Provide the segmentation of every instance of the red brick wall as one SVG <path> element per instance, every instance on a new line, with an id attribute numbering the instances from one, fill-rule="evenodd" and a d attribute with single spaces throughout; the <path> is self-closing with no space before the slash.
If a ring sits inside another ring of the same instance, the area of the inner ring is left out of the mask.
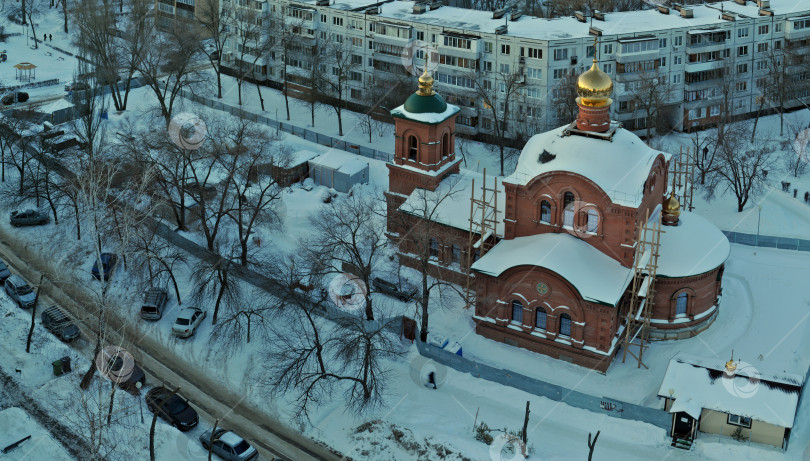
<path id="1" fill-rule="evenodd" d="M 553 172 L 540 175 L 524 186 L 505 183 L 505 239 L 551 232 L 570 232 L 627 267 L 632 266 L 634 255 L 633 245 L 638 224 L 661 203 L 667 182 L 667 169 L 663 155 L 659 155 L 652 168 L 640 207 L 636 209 L 613 204 L 607 194 L 593 182 L 582 176 L 568 172 Z M 563 195 L 570 191 L 574 196 L 574 228 L 564 228 Z M 588 209 L 595 209 L 599 214 L 599 225 L 595 234 L 586 233 L 587 213 Z M 545 199 L 551 206 L 551 218 L 549 223 L 540 222 L 540 205 Z"/>
<path id="2" fill-rule="evenodd" d="M 711 271 L 698 276 L 679 278 L 657 278 L 655 285 L 655 300 L 652 318 L 671 321 L 676 319 L 676 299 L 679 294 L 685 291 L 688 295 L 686 316 L 692 321 L 685 323 L 680 323 L 671 325 L 656 323 L 655 327 L 661 329 L 677 329 L 691 326 L 700 323 L 702 319 L 694 321 L 694 317 L 709 310 L 715 304 L 720 293 L 722 280 L 718 280 L 718 274 L 722 275 L 723 265 Z"/>

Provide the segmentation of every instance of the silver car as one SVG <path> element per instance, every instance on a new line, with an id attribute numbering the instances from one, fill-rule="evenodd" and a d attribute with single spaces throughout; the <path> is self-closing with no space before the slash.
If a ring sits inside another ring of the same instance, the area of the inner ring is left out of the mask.
<path id="1" fill-rule="evenodd" d="M 176 336 L 184 338 L 190 337 L 195 333 L 197 328 L 205 317 L 207 313 L 196 307 L 187 307 L 181 310 L 172 328 L 172 333 Z"/>
<path id="2" fill-rule="evenodd" d="M 4 285 L 4 289 L 8 296 L 16 302 L 21 308 L 29 308 L 33 307 L 36 296 L 32 288 L 18 275 L 11 275 L 6 281 Z"/>
<path id="3" fill-rule="evenodd" d="M 220 428 L 218 428 L 214 434 L 213 440 L 213 444 L 210 449 L 215 454 L 228 461 L 245 461 L 254 459 L 258 454 L 257 450 L 253 447 L 240 436 L 230 431 Z M 209 445 L 211 441 L 212 430 L 208 428 L 199 438 L 204 448 L 209 451 Z"/>

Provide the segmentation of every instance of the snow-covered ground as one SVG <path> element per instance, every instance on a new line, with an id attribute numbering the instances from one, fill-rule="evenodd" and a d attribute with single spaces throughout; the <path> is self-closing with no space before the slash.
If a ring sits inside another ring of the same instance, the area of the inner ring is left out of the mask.
<path id="1" fill-rule="evenodd" d="M 491 448 L 474 439 L 473 422 L 485 422 L 489 427 L 515 431 L 522 425 L 525 402 L 532 402 L 528 436 L 534 460 L 586 459 L 588 434 L 601 431 L 594 458 L 607 460 L 809 460 L 810 404 L 807 398 L 800 410 L 787 452 L 700 433 L 692 451 L 671 450 L 664 429 L 586 411 L 448 369 L 438 390 L 424 388 L 419 372 L 423 360 L 412 344 L 401 344 L 405 357 L 388 362 L 393 373 L 383 407 L 359 416 L 348 412 L 338 393 L 334 400 L 314 410 L 312 424 L 300 428 L 306 434 L 356 459 L 491 459 Z M 460 301 L 440 309 L 437 298 L 431 315 L 432 328 L 462 343 L 465 356 L 594 395 L 607 396 L 658 408 L 656 393 L 669 359 L 681 350 L 709 357 L 728 358 L 733 348 L 734 356 L 768 372 L 787 371 L 803 375 L 810 363 L 810 295 L 803 288 L 810 277 L 810 254 L 733 245 L 725 274 L 722 308 L 712 328 L 686 341 L 654 342 L 646 354 L 647 370 L 615 360 L 605 375 L 475 336 L 470 311 L 464 310 Z M 122 268 L 116 273 L 109 292 L 116 300 L 117 311 L 143 332 L 166 344 L 167 350 L 191 363 L 205 367 L 222 385 L 245 393 L 248 402 L 297 428 L 292 418 L 292 395 L 268 395 L 255 386 L 250 371 L 259 366 L 265 352 L 259 340 L 229 354 L 210 345 L 211 323 L 206 320 L 193 338 L 181 341 L 169 333 L 179 306 L 174 296 L 162 320 L 150 324 L 137 318 L 141 290 Z M 24 354 L 22 347 L 31 314 L 16 307 L 0 294 L 0 367 L 11 373 L 20 368 L 20 381 L 37 398 L 57 397 L 65 413 L 75 412 L 83 394 L 76 387 L 77 374 L 53 378 L 49 362 L 68 354 L 82 371 L 92 350 L 80 340 L 69 348 L 39 327 L 35 330 L 33 354 Z M 708 200 L 695 191 L 696 211 L 724 230 L 755 232 L 761 204 L 761 234 L 809 238 L 810 207 L 802 199 L 804 190 L 810 190 L 810 177 L 792 178 L 780 168 L 768 174 L 773 188 L 737 214 L 734 199 L 728 193 Z M 48 253 L 52 264 L 68 269 L 66 276 L 87 284 L 87 272 L 92 264 L 89 238 L 76 243 L 70 221 L 35 229 L 8 229 L 8 223 L 0 222 L 19 241 L 42 254 Z M 317 187 L 309 192 L 297 185 L 283 193 L 284 224 L 280 230 L 258 229 L 264 243 L 260 251 L 293 251 L 323 205 L 321 198 L 326 188 Z M 44 68 L 36 75 L 41 80 L 52 74 L 64 81 L 72 78 L 73 66 L 68 58 L 59 61 L 57 52 L 41 45 L 38 52 L 25 47 L 25 37 L 12 37 L 7 45 L 10 60 L 0 65 L 0 79 L 8 85 L 10 66 L 24 59 Z M 158 459 L 197 459 L 197 437 L 211 422 L 183 435 L 160 422 L 157 429 Z M 128 111 L 107 121 L 109 134 L 131 121 L 143 127 L 163 125 L 150 111 L 155 96 L 146 88 L 134 90 Z M 393 127 L 382 124 L 370 143 L 361 128 L 360 115 L 344 111 L 344 139 L 381 150 L 393 151 Z M 499 172 L 497 157 L 484 143 L 465 141 L 465 168 Z M 135 400 L 119 392 L 116 406 L 126 413 L 121 438 L 130 432 L 144 434 L 147 429 L 140 421 Z M 369 159 L 371 182 L 356 192 L 380 196 L 389 183 L 384 162 Z M 268 88 L 261 88 L 267 109 L 265 115 L 286 119 L 282 94 Z M 331 108 L 319 110 L 314 129 L 337 137 L 337 122 Z M 37 33 L 54 33 L 54 45 L 67 45 L 58 17 L 47 16 Z M 223 114 L 182 100 L 176 110 L 194 113 L 212 123 Z M 306 103 L 291 99 L 292 123 L 308 127 L 311 121 Z M 183 307 L 192 304 L 189 266 L 178 269 Z M 328 148 L 282 133 L 282 140 L 294 149 L 326 152 Z M 778 116 L 762 117 L 758 136 L 778 139 Z M 657 141 L 670 152 L 688 143 L 688 135 L 674 134 Z M 246 110 L 260 111 L 255 85 L 243 87 Z M 399 312 L 413 308 L 376 294 L 375 305 Z M 232 78 L 224 76 L 224 100 L 236 105 L 236 89 Z M 786 123 L 810 123 L 808 111 L 802 110 L 786 115 Z M 798 200 L 780 191 L 779 181 L 790 181 L 800 190 Z M 144 437 L 135 437 L 131 448 L 122 452 L 144 457 Z M 72 422 L 54 405 L 54 414 Z M 10 209 L 0 203 L 0 217 Z M 196 241 L 202 237 L 191 232 L 185 234 Z M 14 182 L 14 174 L 7 171 L 7 181 Z"/>

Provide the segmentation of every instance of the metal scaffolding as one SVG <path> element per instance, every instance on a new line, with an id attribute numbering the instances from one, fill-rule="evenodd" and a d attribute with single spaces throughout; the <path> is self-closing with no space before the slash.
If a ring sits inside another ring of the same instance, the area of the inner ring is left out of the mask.
<path id="1" fill-rule="evenodd" d="M 683 209 L 691 212 L 693 209 L 693 197 L 694 185 L 693 178 L 695 166 L 695 160 L 693 152 L 688 148 L 684 151 L 683 147 L 681 147 L 679 154 L 671 159 L 670 173 L 673 177 L 673 189 Z"/>

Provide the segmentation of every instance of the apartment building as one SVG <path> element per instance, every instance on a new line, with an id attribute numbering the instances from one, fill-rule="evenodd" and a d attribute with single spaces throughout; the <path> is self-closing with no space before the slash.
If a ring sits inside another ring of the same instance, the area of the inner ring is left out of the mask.
<path id="1" fill-rule="evenodd" d="M 651 86 L 661 90 L 659 111 L 676 130 L 688 130 L 712 124 L 724 110 L 740 117 L 777 104 L 766 92 L 773 65 L 783 54 L 790 85 L 784 106 L 799 107 L 807 102 L 809 69 L 804 59 L 810 48 L 810 0 L 737 0 L 690 6 L 576 16 L 551 19 L 530 17 L 506 11 L 488 12 L 430 4 L 390 0 L 374 3 L 367 0 L 222 0 L 222 8 L 255 8 L 269 28 L 283 28 L 268 31 L 271 42 L 289 32 L 300 38 L 295 44 L 269 50 L 254 73 L 255 79 L 281 81 L 284 74 L 304 94 L 314 65 L 321 74 L 341 79 L 347 101 L 367 106 L 368 91 L 416 76 L 407 66 L 411 55 L 419 68 L 427 55 L 435 65 L 433 72 L 437 89 L 452 103 L 461 107 L 456 131 L 470 135 L 493 133 L 492 107 L 480 96 L 483 90 L 510 96 L 509 131 L 535 133 L 570 121 L 570 111 L 562 105 L 571 99 L 570 79 L 585 70 L 596 54 L 602 68 L 615 81 L 611 118 L 623 122 L 626 128 L 643 134 L 648 116 L 638 94 Z M 336 70 L 323 48 L 341 43 L 340 55 L 351 54 L 351 70 Z M 238 40 L 229 40 L 223 66 L 234 66 Z M 506 76 L 517 74 L 518 91 L 510 92 Z M 496 109 L 502 109 L 505 101 L 501 98 Z"/>
<path id="2" fill-rule="evenodd" d="M 200 14 L 203 14 L 203 8 L 211 1 L 215 7 L 218 0 L 155 0 L 155 11 L 157 27 L 162 30 L 166 30 L 172 27 L 178 19 L 183 20 L 192 20 L 199 19 Z"/>

